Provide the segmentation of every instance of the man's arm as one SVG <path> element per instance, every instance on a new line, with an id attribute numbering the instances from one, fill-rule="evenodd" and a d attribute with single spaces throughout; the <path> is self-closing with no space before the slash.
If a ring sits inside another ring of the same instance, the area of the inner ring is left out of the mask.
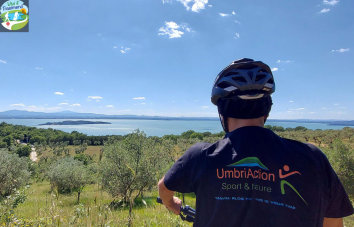
<path id="1" fill-rule="evenodd" d="M 164 181 L 164 177 L 159 181 L 158 186 L 158 188 L 159 196 L 163 203 L 167 209 L 173 211 L 177 216 L 180 212 L 180 208 L 182 203 L 181 200 L 176 197 L 174 197 L 174 191 L 171 191 L 165 187 Z"/>
<path id="2" fill-rule="evenodd" d="M 343 227 L 343 218 L 326 218 L 325 216 L 324 220 L 323 227 Z"/>

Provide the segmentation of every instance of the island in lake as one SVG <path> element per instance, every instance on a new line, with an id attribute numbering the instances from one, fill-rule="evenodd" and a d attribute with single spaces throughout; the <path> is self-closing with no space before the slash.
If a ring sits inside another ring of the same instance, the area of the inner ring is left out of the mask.
<path id="1" fill-rule="evenodd" d="M 78 121 L 70 121 L 54 122 L 48 122 L 44 124 L 39 124 L 42 125 L 75 125 L 92 124 L 111 124 L 110 122 L 94 121 L 84 121 L 80 120 Z"/>

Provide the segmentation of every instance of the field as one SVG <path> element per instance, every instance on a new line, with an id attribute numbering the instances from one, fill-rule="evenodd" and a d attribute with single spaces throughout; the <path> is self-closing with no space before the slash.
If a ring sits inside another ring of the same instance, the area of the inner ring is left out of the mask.
<path id="1" fill-rule="evenodd" d="M 20 217 L 18 223 L 26 223 L 26 220 L 37 220 L 36 222 L 28 221 L 27 224 L 42 225 L 66 226 L 70 225 L 77 226 L 124 226 L 128 224 L 129 220 L 129 204 L 115 208 L 109 206 L 113 199 L 105 192 L 103 192 L 97 184 L 88 186 L 84 189 L 80 202 L 83 206 L 77 205 L 76 194 L 60 195 L 58 196 L 51 192 L 49 182 L 46 181 L 32 184 L 29 190 L 29 196 L 25 203 L 18 206 L 15 214 Z M 133 226 L 192 226 L 188 223 L 182 222 L 179 217 L 170 212 L 162 205 L 155 203 L 158 191 L 154 190 L 151 192 L 146 192 L 143 197 L 136 200 L 134 206 L 132 217 L 132 222 Z M 195 205 L 193 195 L 185 195 L 186 203 L 194 207 Z M 145 206 L 142 200 L 146 202 Z"/>

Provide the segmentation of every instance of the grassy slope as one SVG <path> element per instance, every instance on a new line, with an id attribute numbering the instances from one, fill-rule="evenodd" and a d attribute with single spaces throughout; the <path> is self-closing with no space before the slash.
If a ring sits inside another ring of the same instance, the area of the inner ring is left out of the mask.
<path id="1" fill-rule="evenodd" d="M 97 162 L 99 158 L 100 150 L 103 146 L 88 146 L 87 150 L 83 153 L 93 156 L 94 161 Z M 53 156 L 53 154 L 52 149 L 51 151 L 49 147 L 47 147 L 47 151 L 44 151 L 42 155 L 43 156 Z M 73 146 L 68 146 L 68 147 L 70 150 L 70 155 L 73 156 L 75 155 L 75 147 Z M 64 157 L 64 154 L 63 155 Z"/>
<path id="2" fill-rule="evenodd" d="M 60 195 L 57 197 L 50 193 L 50 184 L 46 181 L 32 184 L 30 190 L 31 193 L 25 203 L 20 205 L 16 211 L 17 216 L 22 220 L 28 219 L 37 220 L 43 219 L 47 217 L 47 223 L 51 223 L 60 221 L 61 225 L 66 226 L 73 220 L 77 206 L 77 194 L 67 195 Z M 97 226 L 104 223 L 109 223 L 113 226 L 122 226 L 126 224 L 128 219 L 129 210 L 128 206 L 119 208 L 115 210 L 108 210 L 108 205 L 112 200 L 110 196 L 106 193 L 101 191 L 96 184 L 87 186 L 82 193 L 80 202 L 83 203 L 86 210 L 82 216 L 76 219 L 76 226 L 80 224 L 83 226 Z M 190 224 L 182 222 L 179 217 L 166 210 L 164 206 L 154 203 L 157 196 L 157 191 L 145 193 L 144 198 L 148 206 L 144 206 L 140 198 L 136 203 L 133 212 L 133 222 L 134 226 L 190 226 Z M 194 206 L 194 198 L 188 197 L 186 202 Z M 55 226 L 59 224 L 57 222 Z"/>

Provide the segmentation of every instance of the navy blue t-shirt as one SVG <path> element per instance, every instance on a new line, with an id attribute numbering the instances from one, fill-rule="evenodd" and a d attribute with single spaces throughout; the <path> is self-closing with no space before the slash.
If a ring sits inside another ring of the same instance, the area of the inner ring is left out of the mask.
<path id="1" fill-rule="evenodd" d="M 249 126 L 237 129 L 227 134 L 224 139 L 220 140 L 213 144 L 209 143 L 199 143 L 192 146 L 172 167 L 165 176 L 164 183 L 168 190 L 186 193 L 193 191 L 196 195 L 196 218 L 193 226 L 206 226 L 271 227 L 322 227 L 324 218 L 340 218 L 353 214 L 353 207 L 340 181 L 325 156 L 316 146 L 282 138 L 278 136 L 270 130 L 261 127 Z"/>

